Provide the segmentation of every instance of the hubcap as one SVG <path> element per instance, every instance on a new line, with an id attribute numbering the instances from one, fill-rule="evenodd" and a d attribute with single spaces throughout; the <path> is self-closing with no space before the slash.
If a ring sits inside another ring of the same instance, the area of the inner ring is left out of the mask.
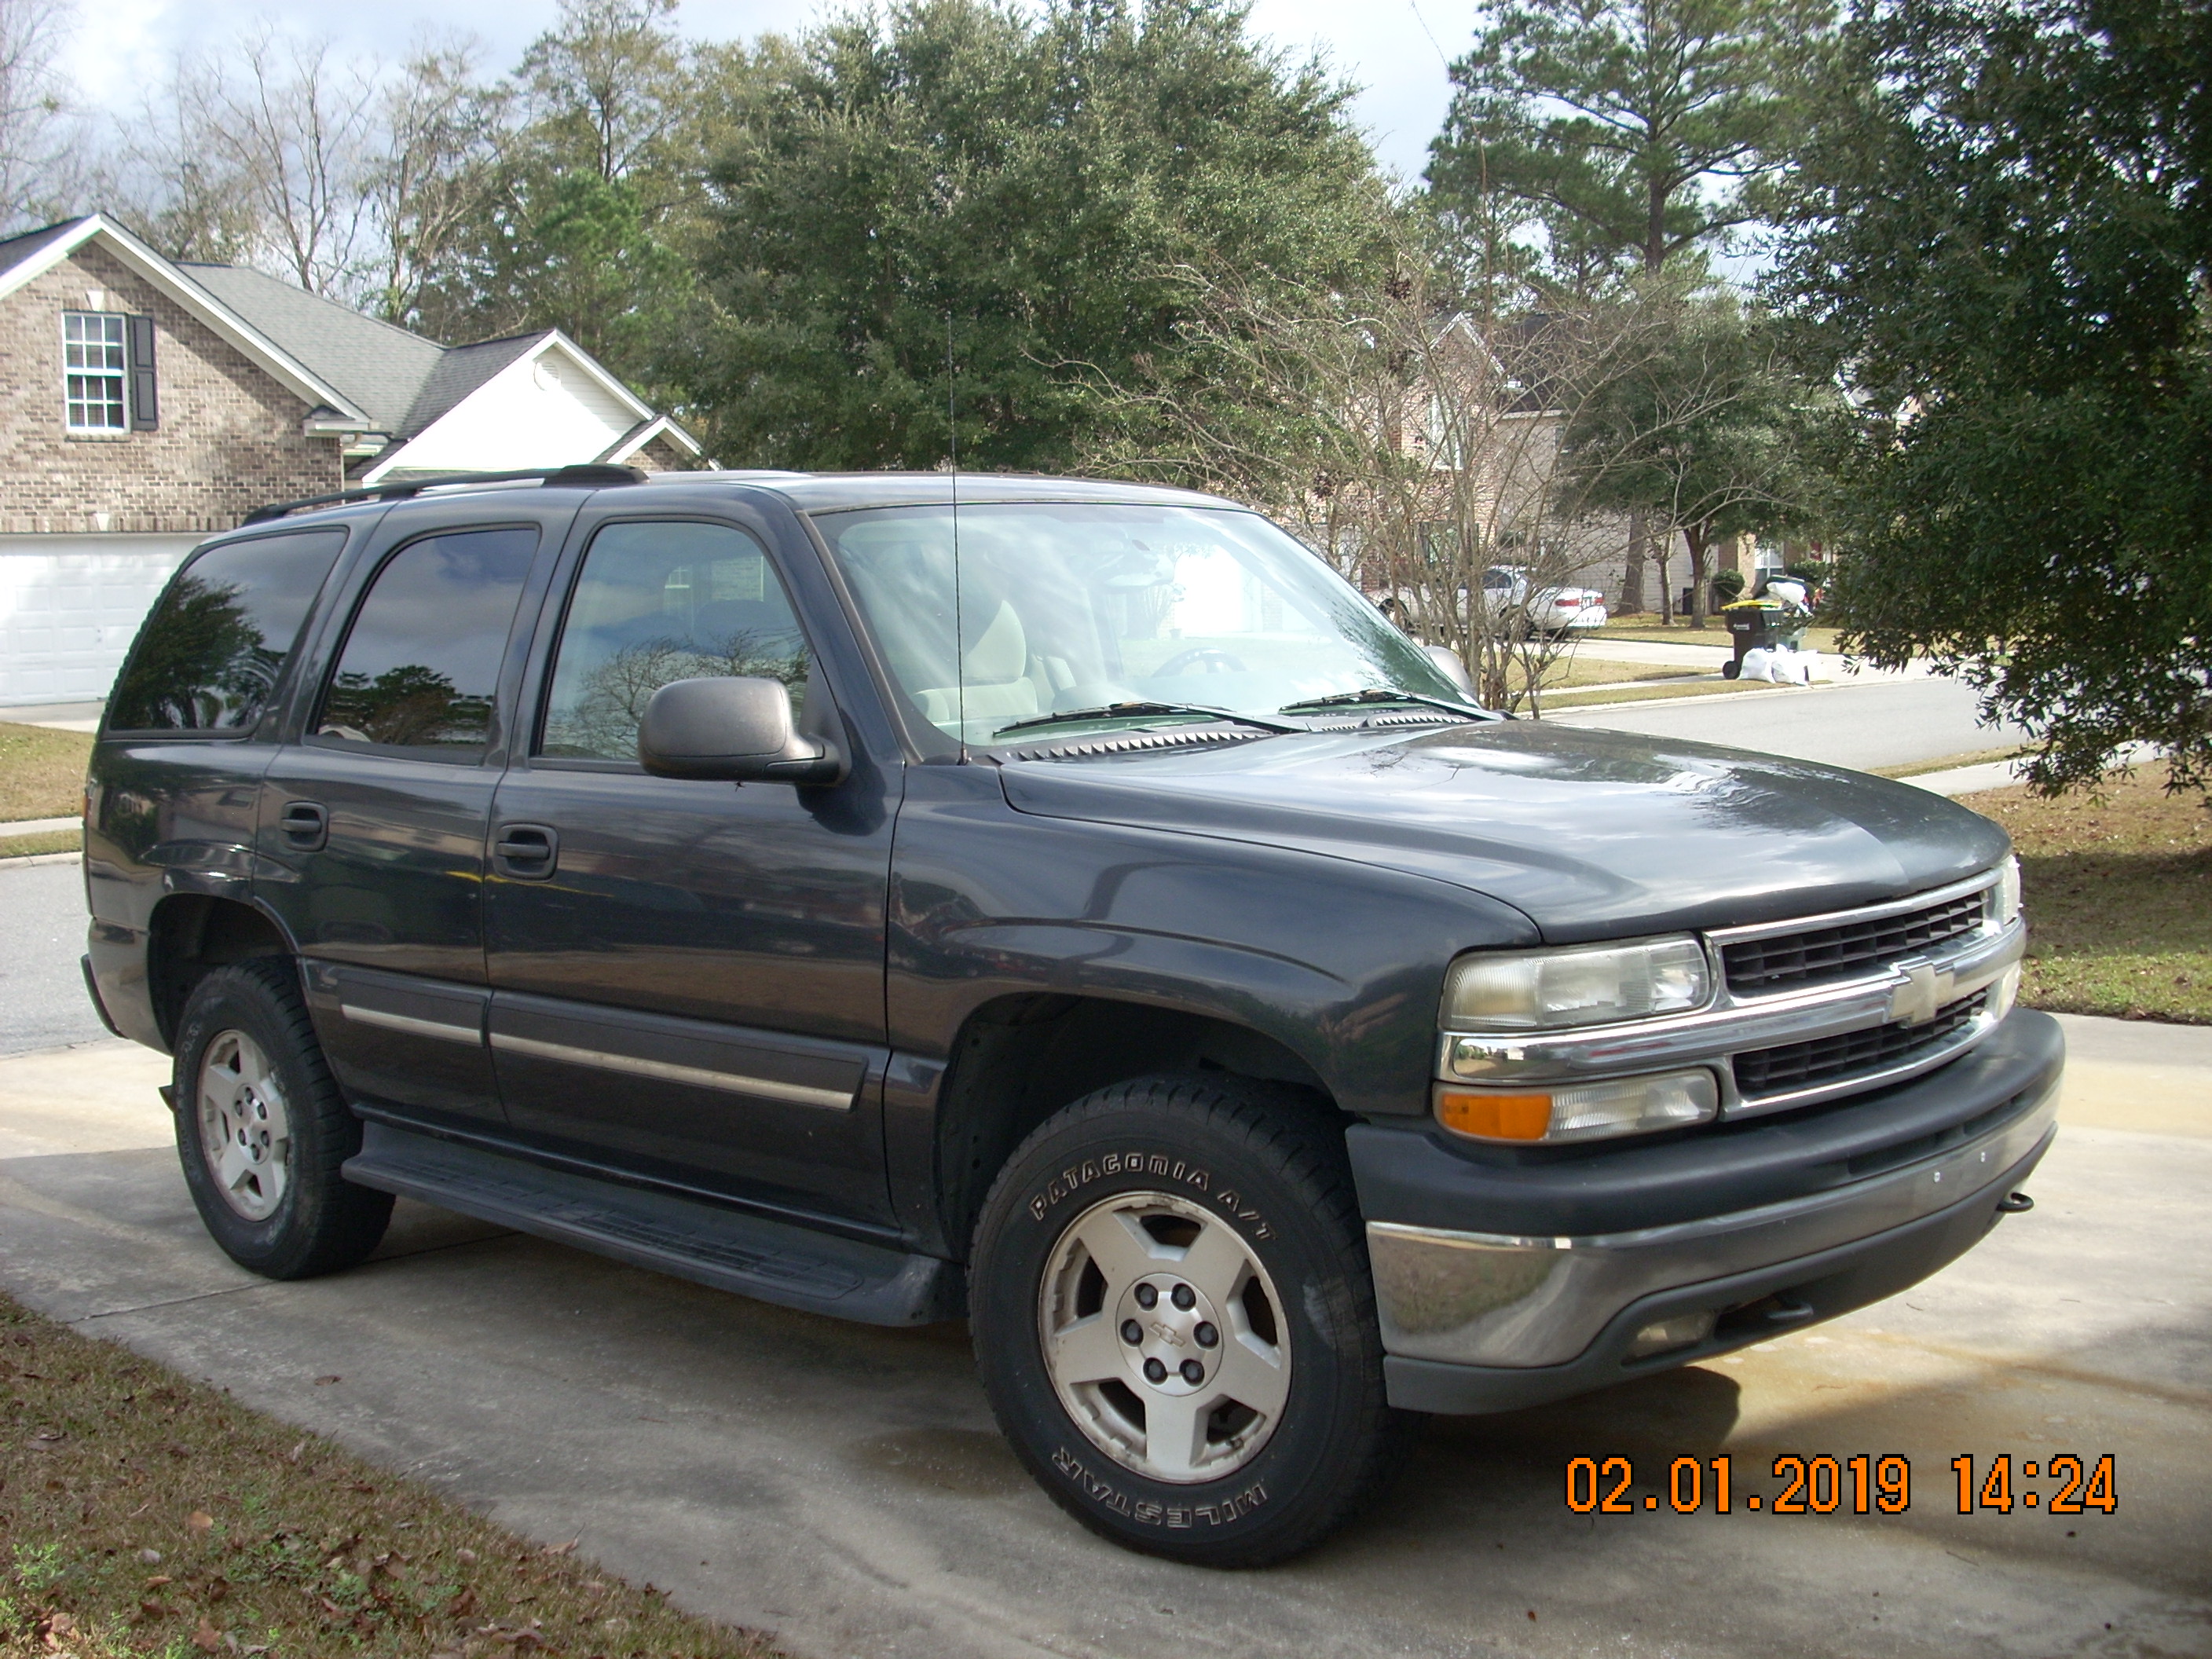
<path id="1" fill-rule="evenodd" d="M 1252 1459 L 1273 1435 L 1288 1398 L 1291 1364 L 1284 1308 L 1267 1271 L 1238 1234 L 1200 1206 L 1166 1193 L 1132 1193 L 1106 1200 L 1074 1218 L 1054 1247 L 1041 1291 L 1040 1334 L 1047 1368 L 1061 1403 L 1092 1443 L 1124 1466 L 1163 1482 L 1185 1484 L 1218 1479 Z"/>
<path id="2" fill-rule="evenodd" d="M 290 1145 L 289 1115 L 279 1081 L 265 1052 L 248 1034 L 234 1030 L 220 1032 L 204 1050 L 198 1086 L 198 1111 L 202 1146 L 208 1171 L 228 1206 L 246 1220 L 264 1221 L 279 1208 L 288 1187 Z"/>

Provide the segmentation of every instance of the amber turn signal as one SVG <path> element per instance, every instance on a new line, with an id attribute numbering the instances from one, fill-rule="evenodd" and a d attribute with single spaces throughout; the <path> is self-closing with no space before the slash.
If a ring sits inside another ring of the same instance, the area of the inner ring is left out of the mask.
<path id="1" fill-rule="evenodd" d="M 1553 1099 L 1549 1093 L 1511 1094 L 1445 1091 L 1440 1091 L 1437 1102 L 1437 1115 L 1444 1127 L 1455 1132 L 1489 1139 L 1534 1141 L 1542 1139 L 1549 1130 Z"/>

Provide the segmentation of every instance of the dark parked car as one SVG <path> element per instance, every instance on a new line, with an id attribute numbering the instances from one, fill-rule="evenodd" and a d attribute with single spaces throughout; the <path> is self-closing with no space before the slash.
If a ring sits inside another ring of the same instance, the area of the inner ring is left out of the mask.
<path id="1" fill-rule="evenodd" d="M 88 983 L 116 1030 L 175 1055 L 173 1099 L 185 1177 L 215 1239 L 241 1264 L 278 1278 L 341 1270 L 374 1248 L 398 1194 L 771 1301 L 884 1324 L 969 1318 L 985 1388 L 1014 1448 L 1060 1504 L 1115 1541 L 1203 1564 L 1254 1564 L 1311 1545 L 1376 1488 L 1414 1414 L 1523 1407 L 1711 1356 L 1886 1297 L 1967 1250 L 2005 1210 L 2051 1139 L 2062 1042 L 2051 1019 L 2012 1008 L 2024 938 L 2014 863 L 1991 822 L 1911 787 L 1796 761 L 1496 718 L 1288 535 L 1226 501 L 1129 485 L 1000 477 L 631 473 L 593 468 L 267 510 L 195 553 L 150 616 L 111 701 L 89 779 Z"/>

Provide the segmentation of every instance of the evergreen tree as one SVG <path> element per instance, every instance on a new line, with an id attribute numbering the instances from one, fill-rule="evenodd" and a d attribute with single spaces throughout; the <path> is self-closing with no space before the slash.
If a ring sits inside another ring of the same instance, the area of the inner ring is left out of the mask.
<path id="1" fill-rule="evenodd" d="M 2141 739 L 2166 748 L 2178 786 L 2212 787 L 2212 356 L 2205 298 L 2211 290 L 2212 12 L 2197 0 L 1867 0 L 1846 29 L 1847 49 L 1817 141 L 1807 150 L 1799 216 L 1779 282 L 1808 335 L 1854 393 L 1840 504 L 1845 549 L 1836 594 L 1857 647 L 1883 665 L 1924 653 L 1983 690 L 1986 709 L 2045 734 L 2033 775 L 2051 788 L 2094 781 L 2123 744 Z"/>
<path id="2" fill-rule="evenodd" d="M 788 71 L 762 94 L 715 170 L 720 223 L 703 269 L 719 316 L 697 369 L 698 401 L 712 410 L 715 451 L 729 461 L 835 467 L 935 466 L 952 448 L 948 406 L 957 407 L 961 463 L 1020 470 L 1066 465 L 1074 455 L 1090 385 L 1118 376 L 1142 356 L 1175 352 L 1192 268 L 1218 263 L 1305 282 L 1350 272 L 1370 255 L 1383 202 L 1370 155 L 1343 114 L 1346 94 L 1311 64 L 1293 66 L 1255 42 L 1227 0 L 1164 0 L 1140 9 L 1110 0 L 1062 0 L 1041 14 L 965 0 L 919 0 L 885 13 L 846 15 L 806 37 Z"/>

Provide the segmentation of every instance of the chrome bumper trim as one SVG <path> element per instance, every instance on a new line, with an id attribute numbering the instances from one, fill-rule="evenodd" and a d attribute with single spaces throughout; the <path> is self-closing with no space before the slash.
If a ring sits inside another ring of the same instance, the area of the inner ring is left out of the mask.
<path id="1" fill-rule="evenodd" d="M 1984 1137 L 1926 1159 L 1837 1188 L 1760 1207 L 1673 1225 L 1612 1234 L 1547 1238 L 1518 1237 L 1369 1221 L 1366 1229 L 1386 1352 L 1401 1357 L 1492 1367 L 1525 1368 L 1565 1364 L 1582 1353 L 1622 1308 L 1643 1297 L 1783 1263 L 1872 1237 L 1966 1200 L 2000 1178 L 2048 1138 L 2056 1120 L 2058 1082 L 2054 1073 L 2039 1097 Z"/>

